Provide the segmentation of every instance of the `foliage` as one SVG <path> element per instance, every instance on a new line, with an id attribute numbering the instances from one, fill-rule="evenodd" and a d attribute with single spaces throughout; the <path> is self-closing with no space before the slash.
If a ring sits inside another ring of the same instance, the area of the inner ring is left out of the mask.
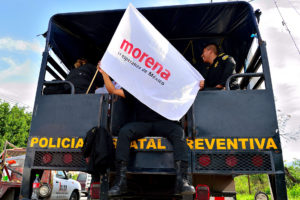
<path id="1" fill-rule="evenodd" d="M 240 200 L 254 200 L 255 194 L 237 194 L 237 198 L 235 199 Z M 271 196 L 269 195 L 268 194 L 269 200 L 271 200 Z M 296 200 L 294 199 L 288 199 L 291 200 Z"/>
<path id="2" fill-rule="evenodd" d="M 72 174 L 72 178 L 73 180 L 77 180 L 78 174 Z"/>
<path id="3" fill-rule="evenodd" d="M 18 105 L 14 105 L 12 108 L 9 103 L 4 102 L 0 101 L 0 149 L 2 150 L 5 142 L 6 140 L 18 147 L 26 147 L 28 138 L 31 121 L 31 113 L 26 112 L 24 107 L 18 107 Z"/>
<path id="4" fill-rule="evenodd" d="M 291 166 L 287 167 L 288 170 L 291 175 L 295 178 L 298 185 L 300 184 L 300 159 L 295 159 L 292 164 Z M 288 188 L 292 188 L 297 184 L 295 183 L 287 176 L 286 175 L 286 180 L 287 186 Z"/>
<path id="5" fill-rule="evenodd" d="M 268 177 L 266 174 L 258 174 L 254 175 L 250 175 L 250 185 L 252 197 L 252 199 L 256 192 L 260 191 L 264 192 L 269 195 L 270 194 L 270 190 L 269 186 Z M 244 176 L 239 176 L 235 178 L 236 190 L 237 193 L 240 194 L 249 194 L 248 177 L 247 175 L 242 175 Z"/>
<path id="6" fill-rule="evenodd" d="M 269 195 L 269 200 L 271 195 L 268 178 L 269 177 L 265 174 L 257 174 L 255 175 L 250 175 L 250 182 L 251 194 L 249 194 L 248 177 L 247 175 L 243 175 L 241 176 L 235 177 L 235 186 L 237 194 L 237 199 L 240 200 L 253 200 L 256 192 L 260 191 L 264 192 Z M 289 171 L 290 174 L 296 179 L 296 183 L 294 183 L 291 179 L 286 176 L 287 187 L 287 191 L 289 200 L 300 200 L 300 160 L 295 159 L 291 166 L 287 167 Z"/>
<path id="7" fill-rule="evenodd" d="M 296 193 L 294 188 L 293 190 L 288 190 L 288 199 L 291 200 L 300 200 L 300 196 L 298 195 L 300 195 L 299 190 L 300 192 L 299 188 L 300 189 L 298 185 L 298 190 Z M 255 195 L 256 194 L 237 194 L 236 199 L 239 200 L 253 200 Z M 269 200 L 271 200 L 272 199 L 270 194 L 269 196 L 268 194 Z"/>
<path id="8" fill-rule="evenodd" d="M 295 185 L 291 188 L 288 189 L 288 194 L 289 200 L 292 199 L 296 199 L 294 200 L 298 199 L 299 200 L 300 198 L 300 185 L 298 184 L 296 185 Z"/>
<path id="9" fill-rule="evenodd" d="M 243 194 L 237 194 L 236 198 L 237 197 L 236 199 L 239 200 L 253 200 L 254 199 L 253 196 L 255 195 Z"/>

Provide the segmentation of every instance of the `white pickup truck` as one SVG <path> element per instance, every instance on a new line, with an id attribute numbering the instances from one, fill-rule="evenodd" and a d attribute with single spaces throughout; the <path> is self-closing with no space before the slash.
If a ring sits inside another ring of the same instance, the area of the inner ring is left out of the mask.
<path id="1" fill-rule="evenodd" d="M 64 171 L 51 171 L 52 183 L 52 188 L 51 195 L 47 197 L 52 200 L 56 199 L 59 200 L 78 200 L 80 199 L 81 187 L 80 183 L 76 180 L 70 179 Z M 40 189 L 40 195 L 42 195 L 48 191 L 43 191 L 48 189 L 43 189 L 44 184 L 43 184 Z M 51 181 L 50 184 L 51 186 Z"/>

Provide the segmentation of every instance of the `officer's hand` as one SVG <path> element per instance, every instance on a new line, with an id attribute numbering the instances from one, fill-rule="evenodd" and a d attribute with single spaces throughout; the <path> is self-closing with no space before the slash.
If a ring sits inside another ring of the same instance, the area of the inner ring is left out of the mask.
<path id="1" fill-rule="evenodd" d="M 102 70 L 101 65 L 101 60 L 100 60 L 97 65 L 97 68 L 100 73 L 105 75 L 106 73 Z"/>
<path id="2" fill-rule="evenodd" d="M 100 60 L 97 65 L 97 68 L 100 73 L 102 73 L 103 70 L 101 68 L 101 60 Z"/>
<path id="3" fill-rule="evenodd" d="M 201 80 L 199 84 L 200 90 L 203 90 L 204 89 L 205 81 L 203 80 Z"/>

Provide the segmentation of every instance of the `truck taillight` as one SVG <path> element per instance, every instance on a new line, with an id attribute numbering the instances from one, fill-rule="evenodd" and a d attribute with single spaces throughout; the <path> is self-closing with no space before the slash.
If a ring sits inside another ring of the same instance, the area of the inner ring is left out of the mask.
<path id="1" fill-rule="evenodd" d="M 42 158 L 43 163 L 46 164 L 50 163 L 52 160 L 52 154 L 48 153 L 45 153 Z"/>
<path id="2" fill-rule="evenodd" d="M 210 191 L 208 186 L 206 185 L 202 185 L 200 184 L 196 186 L 196 196 L 195 200 L 209 200 L 210 198 Z"/>
<path id="3" fill-rule="evenodd" d="M 257 167 L 261 167 L 263 164 L 263 160 L 262 156 L 258 155 L 256 155 L 252 157 L 252 164 Z"/>
<path id="4" fill-rule="evenodd" d="M 233 167 L 237 165 L 238 161 L 237 157 L 232 155 L 230 157 L 229 155 L 226 159 L 226 161 L 225 161 L 228 166 Z"/>
<path id="5" fill-rule="evenodd" d="M 91 183 L 90 190 L 90 195 L 91 199 L 100 199 L 100 182 L 93 182 L 95 183 Z"/>
<path id="6" fill-rule="evenodd" d="M 63 157 L 63 162 L 66 164 L 68 164 L 72 162 L 73 161 L 73 157 L 72 154 L 68 153 L 66 154 L 64 154 Z"/>
<path id="7" fill-rule="evenodd" d="M 198 160 L 198 161 L 200 165 L 205 167 L 209 165 L 210 165 L 211 161 L 211 160 L 210 156 L 206 155 L 201 155 Z"/>

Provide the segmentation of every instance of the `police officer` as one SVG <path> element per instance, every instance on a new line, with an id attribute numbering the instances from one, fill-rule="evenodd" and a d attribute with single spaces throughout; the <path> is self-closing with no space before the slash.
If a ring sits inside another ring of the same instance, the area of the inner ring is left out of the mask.
<path id="1" fill-rule="evenodd" d="M 125 124 L 120 130 L 118 137 L 116 152 L 116 178 L 113 186 L 108 193 L 109 196 L 118 196 L 127 192 L 127 180 L 126 175 L 128 160 L 129 160 L 130 146 L 131 141 L 147 136 L 162 136 L 168 138 L 173 145 L 176 174 L 176 185 L 175 192 L 176 194 L 187 195 L 195 193 L 195 188 L 189 183 L 187 178 L 188 160 L 188 151 L 183 128 L 176 122 L 167 119 L 155 112 L 142 103 L 124 89 L 116 89 L 112 83 L 109 77 L 100 67 L 100 61 L 98 65 L 99 70 L 102 74 L 106 88 L 109 93 L 117 95 L 125 99 L 127 103 L 131 104 L 136 117 L 135 122 Z M 156 135 L 149 135 L 154 134 Z"/>
<path id="2" fill-rule="evenodd" d="M 72 82 L 75 88 L 75 93 L 78 94 L 86 93 L 87 90 L 90 84 L 97 69 L 95 65 L 88 63 L 88 61 L 84 58 L 78 58 L 74 64 L 74 68 L 70 70 L 70 72 L 66 78 L 66 80 Z M 100 74 L 97 74 L 95 80 L 92 85 L 90 89 L 89 93 L 93 93 L 96 89 L 96 87 L 102 87 L 104 84 L 103 80 Z"/>
<path id="3" fill-rule="evenodd" d="M 231 76 L 235 71 L 236 64 L 233 58 L 234 57 L 232 57 L 223 53 L 219 54 L 217 45 L 215 44 L 210 44 L 206 45 L 201 56 L 203 60 L 204 63 L 209 63 L 209 65 L 206 69 L 205 76 L 205 82 L 204 80 L 200 82 L 200 89 L 203 90 L 220 90 L 225 88 L 226 81 L 230 75 Z M 235 88 L 238 86 L 235 82 L 231 82 L 230 85 Z"/>

